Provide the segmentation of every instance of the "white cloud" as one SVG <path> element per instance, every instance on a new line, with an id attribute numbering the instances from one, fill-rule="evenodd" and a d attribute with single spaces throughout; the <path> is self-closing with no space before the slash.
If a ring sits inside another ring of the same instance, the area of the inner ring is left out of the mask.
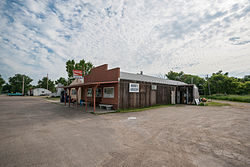
<path id="1" fill-rule="evenodd" d="M 138 72 L 142 70 L 147 74 L 155 74 L 164 73 L 173 70 L 202 75 L 220 70 L 228 71 L 235 75 L 240 76 L 250 73 L 247 62 L 250 62 L 250 34 L 250 5 L 248 0 L 230 1 L 201 1 L 197 0 L 189 1 L 157 1 L 148 1 L 144 0 L 134 1 L 90 1 L 73 0 L 69 1 L 34 1 L 16 2 L 4 1 L 0 2 L 0 16 L 1 20 L 0 29 L 0 59 L 1 63 L 0 72 L 6 77 L 16 73 L 24 73 L 32 75 L 36 81 L 48 73 L 54 80 L 62 76 L 66 77 L 65 61 L 69 59 L 79 60 L 83 58 L 92 62 L 96 65 L 107 63 L 112 67 L 121 67 L 121 71 Z"/>

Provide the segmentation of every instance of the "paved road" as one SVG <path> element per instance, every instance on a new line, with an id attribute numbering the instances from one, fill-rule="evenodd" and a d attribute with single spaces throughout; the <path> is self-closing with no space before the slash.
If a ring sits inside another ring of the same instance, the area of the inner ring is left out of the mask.
<path id="1" fill-rule="evenodd" d="M 6 167 L 19 166 L 17 167 L 42 166 L 60 167 L 67 166 L 73 167 L 86 166 L 104 166 L 108 167 L 123 166 L 181 166 L 185 167 L 202 166 L 217 166 L 238 167 L 250 166 L 250 111 L 249 107 L 229 106 L 222 107 L 184 106 L 185 105 L 157 109 L 133 113 L 117 114 L 109 114 L 96 116 L 92 114 L 82 112 L 60 105 L 47 102 L 44 99 L 32 97 L 12 97 L 0 96 L 0 166 Z M 131 116 L 137 117 L 137 120 L 127 120 Z"/>

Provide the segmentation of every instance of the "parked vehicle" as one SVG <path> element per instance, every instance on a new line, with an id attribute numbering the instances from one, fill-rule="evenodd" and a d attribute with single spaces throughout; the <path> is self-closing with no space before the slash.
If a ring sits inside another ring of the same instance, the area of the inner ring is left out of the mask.
<path id="1" fill-rule="evenodd" d="M 11 96 L 22 96 L 22 93 L 17 92 L 15 93 L 9 93 L 6 95 Z"/>

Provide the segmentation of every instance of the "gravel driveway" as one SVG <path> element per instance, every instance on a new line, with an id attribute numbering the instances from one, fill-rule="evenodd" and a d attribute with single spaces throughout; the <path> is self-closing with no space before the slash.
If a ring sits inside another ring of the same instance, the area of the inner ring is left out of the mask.
<path id="1" fill-rule="evenodd" d="M 213 166 L 238 167 L 250 166 L 250 109 L 249 105 L 237 105 L 218 107 L 196 106 L 179 105 L 133 113 L 119 113 L 100 115 L 97 116 L 89 113 L 84 113 L 79 110 L 48 102 L 41 98 L 31 97 L 14 97 L 0 96 L 0 167 L 10 167 L 15 166 L 22 167 L 41 166 L 45 167 L 49 166 L 54 167 L 76 167 L 85 166 L 89 167 L 100 166 L 110 167 L 125 166 L 145 167 L 157 166 L 175 166 L 192 167 L 194 166 L 209 167 Z M 128 117 L 136 117 L 136 120 L 128 120 Z"/>

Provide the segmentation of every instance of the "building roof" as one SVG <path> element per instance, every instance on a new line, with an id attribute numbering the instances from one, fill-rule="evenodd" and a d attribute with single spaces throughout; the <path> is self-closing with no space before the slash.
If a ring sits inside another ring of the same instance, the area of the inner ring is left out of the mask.
<path id="1" fill-rule="evenodd" d="M 174 85 L 187 85 L 186 83 L 178 81 L 166 79 L 156 77 L 145 75 L 139 74 L 135 74 L 124 72 L 120 72 L 120 79 L 128 80 L 139 81 L 155 83 L 163 84 Z"/>

